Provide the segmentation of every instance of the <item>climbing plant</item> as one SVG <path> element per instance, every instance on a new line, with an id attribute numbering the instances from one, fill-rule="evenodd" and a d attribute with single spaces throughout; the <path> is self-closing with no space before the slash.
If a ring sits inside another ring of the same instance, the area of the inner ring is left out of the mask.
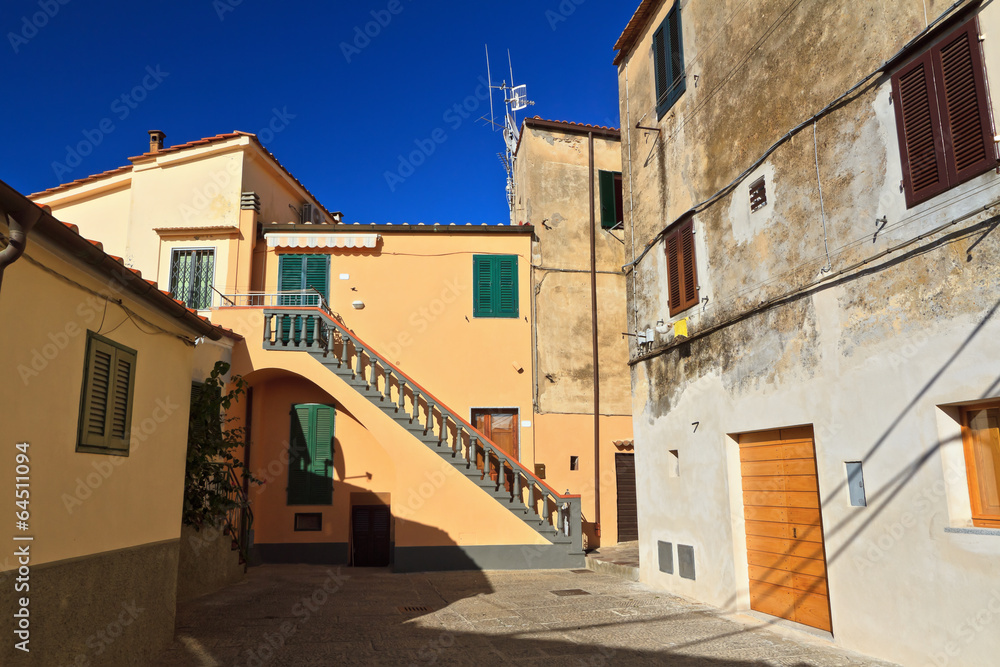
<path id="1" fill-rule="evenodd" d="M 230 510 L 240 506 L 243 496 L 242 477 L 246 476 L 253 483 L 258 483 L 244 468 L 243 463 L 233 453 L 246 445 L 246 427 L 234 425 L 237 419 L 223 416 L 246 394 L 247 382 L 240 376 L 234 376 L 227 382 L 223 379 L 230 369 L 230 364 L 221 361 L 216 363 L 211 373 L 203 383 L 192 385 L 191 406 L 188 435 L 183 512 L 183 522 L 199 530 L 204 526 L 219 526 Z"/>

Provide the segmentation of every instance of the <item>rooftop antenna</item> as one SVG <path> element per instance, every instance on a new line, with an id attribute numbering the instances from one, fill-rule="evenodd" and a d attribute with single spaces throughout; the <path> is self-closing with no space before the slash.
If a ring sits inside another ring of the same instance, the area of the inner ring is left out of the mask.
<path id="1" fill-rule="evenodd" d="M 490 117 L 488 121 L 484 115 L 480 120 L 489 124 L 491 131 L 502 130 L 506 146 L 506 154 L 499 154 L 507 174 L 507 184 L 506 189 L 509 208 L 513 211 L 515 200 L 513 170 L 515 159 L 515 154 L 520 136 L 516 113 L 535 103 L 527 99 L 526 85 L 515 86 L 513 82 L 512 59 L 508 48 L 508 62 L 511 81 L 510 85 L 505 79 L 500 85 L 493 85 L 487 44 L 486 49 L 488 76 L 488 84 L 490 91 Z M 493 102 L 493 90 L 499 90 L 503 96 L 505 116 L 503 125 L 496 123 Z"/>

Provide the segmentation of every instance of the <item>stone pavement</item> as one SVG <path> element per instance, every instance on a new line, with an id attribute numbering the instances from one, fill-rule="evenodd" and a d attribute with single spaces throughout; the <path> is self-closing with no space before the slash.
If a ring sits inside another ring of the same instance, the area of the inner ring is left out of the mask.
<path id="1" fill-rule="evenodd" d="M 606 574 L 633 581 L 639 581 L 639 550 L 638 541 L 632 541 L 601 547 L 586 553 L 586 567 L 600 574 Z"/>
<path id="2" fill-rule="evenodd" d="M 179 606 L 175 642 L 154 664 L 166 667 L 180 665 L 268 666 L 333 665 L 663 665 L 681 667 L 848 666 L 883 667 L 888 664 L 837 650 L 820 638 L 728 619 L 719 611 L 647 589 L 641 584 L 584 570 L 394 574 L 389 571 L 297 565 L 252 567 L 244 582 Z"/>

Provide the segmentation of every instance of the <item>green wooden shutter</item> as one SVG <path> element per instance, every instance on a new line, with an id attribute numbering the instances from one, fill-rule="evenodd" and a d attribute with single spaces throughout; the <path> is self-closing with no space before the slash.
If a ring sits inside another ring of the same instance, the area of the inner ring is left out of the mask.
<path id="1" fill-rule="evenodd" d="M 107 416 L 108 400 L 112 390 L 112 380 L 111 375 L 115 354 L 114 347 L 96 339 L 90 338 L 85 369 L 86 380 L 84 390 L 80 429 L 79 443 L 86 446 L 99 447 L 107 447 Z"/>
<path id="2" fill-rule="evenodd" d="M 310 416 L 309 405 L 295 405 L 291 413 L 291 430 L 289 442 L 290 451 L 287 496 L 287 505 L 299 505 L 308 503 L 310 488 L 310 479 L 311 459 L 309 454 L 308 439 Z"/>
<path id="3" fill-rule="evenodd" d="M 474 317 L 494 317 L 494 301 L 493 297 L 494 283 L 494 256 L 474 256 Z"/>
<path id="4" fill-rule="evenodd" d="M 653 52 L 658 117 L 662 117 L 686 91 L 686 80 L 684 68 L 683 46 L 680 2 L 677 1 L 653 36 Z"/>
<path id="5" fill-rule="evenodd" d="M 305 257 L 304 267 L 303 286 L 304 289 L 314 288 L 321 293 L 324 299 L 328 301 L 329 283 L 330 256 L 326 255 L 309 255 Z"/>
<path id="6" fill-rule="evenodd" d="M 616 211 L 615 184 L 615 173 L 601 170 L 599 174 L 601 224 L 602 228 L 607 229 L 615 226 L 618 221 Z"/>
<path id="7" fill-rule="evenodd" d="M 113 388 L 109 400 L 108 420 L 109 422 L 107 447 L 114 449 L 128 451 L 129 443 L 136 354 L 120 349 L 115 349 L 115 357 L 112 369 Z"/>
<path id="8" fill-rule="evenodd" d="M 335 412 L 333 407 L 322 405 L 311 406 L 312 416 L 311 444 L 312 456 L 312 477 L 310 481 L 310 504 L 332 504 L 333 481 L 332 477 L 333 469 L 333 447 Z"/>
<path id="9" fill-rule="evenodd" d="M 333 448 L 335 409 L 331 406 L 308 404 L 294 405 L 291 416 L 290 454 L 287 505 L 332 505 L 333 477 Z"/>
<path id="10" fill-rule="evenodd" d="M 518 318 L 518 289 L 517 256 L 497 256 L 495 260 L 495 298 L 496 306 L 495 317 Z"/>
<path id="11" fill-rule="evenodd" d="M 90 333 L 88 339 L 78 433 L 78 447 L 128 452 L 135 378 L 136 351 L 116 346 L 107 340 Z"/>
<path id="12" fill-rule="evenodd" d="M 279 263 L 278 292 L 301 292 L 303 288 L 303 255 L 280 255 Z M 301 297 L 293 296 L 282 296 L 279 305 L 291 306 L 300 305 Z"/>

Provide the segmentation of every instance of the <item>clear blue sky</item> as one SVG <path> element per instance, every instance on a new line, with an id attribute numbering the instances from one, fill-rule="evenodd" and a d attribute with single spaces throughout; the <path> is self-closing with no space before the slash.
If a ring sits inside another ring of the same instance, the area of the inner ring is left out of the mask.
<path id="1" fill-rule="evenodd" d="M 25 194 L 116 167 L 148 149 L 147 129 L 164 130 L 168 146 L 237 129 L 260 134 L 266 145 L 329 209 L 343 211 L 347 222 L 507 222 L 503 167 L 495 154 L 503 149 L 502 137 L 475 121 L 490 108 L 485 100 L 466 119 L 451 109 L 457 104 L 477 105 L 475 94 L 486 71 L 484 44 L 489 44 L 494 78 L 509 79 L 507 48 L 511 51 L 515 79 L 536 103 L 526 113 L 547 118 L 618 126 L 617 80 L 612 48 L 639 0 L 519 0 L 487 3 L 476 0 L 359 0 L 352 2 L 276 2 L 272 0 L 186 0 L 94 3 L 83 0 L 4 0 L 0 16 L 0 66 L 6 95 L 0 110 L 4 131 L 0 151 L 0 177 Z M 410 176 L 397 156 L 411 154 L 422 140 L 426 153 L 436 129 L 440 144 Z M 81 145 L 87 156 L 71 156 L 66 148 Z M 377 36 L 358 38 L 356 30 L 366 28 Z M 408 177 L 388 184 L 386 172 Z M 274 120 L 279 133 L 260 132 Z"/>

